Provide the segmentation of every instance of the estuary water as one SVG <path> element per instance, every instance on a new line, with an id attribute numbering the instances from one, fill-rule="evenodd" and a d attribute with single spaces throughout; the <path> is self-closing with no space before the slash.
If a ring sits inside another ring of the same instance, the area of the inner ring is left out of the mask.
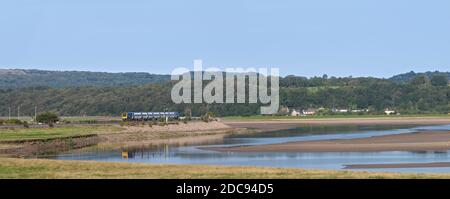
<path id="1" fill-rule="evenodd" d="M 450 151 L 408 151 L 374 152 L 280 152 L 236 153 L 218 152 L 205 149 L 205 147 L 255 145 L 280 143 L 296 141 L 305 141 L 335 139 L 347 139 L 407 133 L 419 131 L 450 131 L 450 125 L 430 126 L 418 126 L 404 125 L 400 126 L 378 125 L 359 126 L 355 125 L 347 126 L 305 126 L 293 129 L 245 135 L 234 135 L 226 137 L 224 139 L 191 146 L 171 146 L 167 145 L 149 146 L 139 148 L 116 150 L 107 150 L 97 149 L 67 152 L 47 158 L 66 160 L 89 160 L 111 162 L 129 162 L 171 164 L 229 165 L 238 166 L 258 166 L 284 168 L 294 168 L 344 170 L 345 165 L 364 164 L 428 163 L 437 162 L 450 162 Z M 424 168 L 378 169 L 360 169 L 367 171 L 380 171 L 432 173 L 450 172 L 450 167 L 442 168 Z"/>

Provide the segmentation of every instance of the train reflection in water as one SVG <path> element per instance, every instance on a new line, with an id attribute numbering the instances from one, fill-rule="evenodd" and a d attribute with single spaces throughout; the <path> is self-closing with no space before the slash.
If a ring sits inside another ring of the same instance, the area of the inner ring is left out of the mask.
<path id="1" fill-rule="evenodd" d="M 153 150 L 149 150 L 149 148 L 131 149 L 122 149 L 121 155 L 122 159 L 133 159 L 136 157 L 140 157 L 141 159 L 145 158 L 162 157 L 169 157 L 170 155 L 169 145 L 162 145 L 164 146 L 152 147 L 150 147 L 155 149 Z"/>

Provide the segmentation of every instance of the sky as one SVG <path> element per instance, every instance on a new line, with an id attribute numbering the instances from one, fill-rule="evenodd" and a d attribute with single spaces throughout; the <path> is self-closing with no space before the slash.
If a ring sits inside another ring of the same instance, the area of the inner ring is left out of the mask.
<path id="1" fill-rule="evenodd" d="M 127 1 L 109 0 L 0 0 L 0 68 L 100 71 L 109 72 L 147 72 L 161 74 L 168 74 L 177 67 L 193 68 L 193 59 L 202 59 L 205 67 L 279 67 L 281 75 L 318 76 L 325 74 L 329 76 L 363 76 L 386 77 L 410 71 L 450 71 L 450 1 L 446 0 L 294 0 L 216 0 L 133 0 Z"/>

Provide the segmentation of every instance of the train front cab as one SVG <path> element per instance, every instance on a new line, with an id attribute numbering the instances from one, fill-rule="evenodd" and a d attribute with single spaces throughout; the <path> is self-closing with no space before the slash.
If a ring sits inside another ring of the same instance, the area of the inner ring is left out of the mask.
<path id="1" fill-rule="evenodd" d="M 128 113 L 124 112 L 126 113 L 122 113 L 122 120 L 125 121 L 129 120 L 131 118 L 128 117 Z"/>

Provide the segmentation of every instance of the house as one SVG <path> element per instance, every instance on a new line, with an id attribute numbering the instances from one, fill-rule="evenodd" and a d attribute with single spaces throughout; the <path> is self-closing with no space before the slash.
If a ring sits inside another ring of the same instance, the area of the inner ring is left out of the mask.
<path id="1" fill-rule="evenodd" d="M 291 113 L 291 116 L 293 116 L 297 117 L 301 115 L 301 112 L 294 109 L 293 109 Z"/>
<path id="2" fill-rule="evenodd" d="M 347 109 L 339 109 L 333 108 L 332 111 L 334 113 L 346 113 L 350 111 Z"/>
<path id="3" fill-rule="evenodd" d="M 316 113 L 316 109 L 314 109 L 310 108 L 306 110 L 302 110 L 302 114 L 305 115 L 314 115 Z"/>
<path id="4" fill-rule="evenodd" d="M 392 110 L 386 109 L 385 110 L 385 114 L 387 115 L 391 115 L 396 113 L 397 112 Z"/>
<path id="5" fill-rule="evenodd" d="M 355 109 L 350 112 L 356 113 L 367 112 L 368 112 L 368 109 Z"/>
<path id="6" fill-rule="evenodd" d="M 278 113 L 281 115 L 287 115 L 285 116 L 289 115 L 290 111 L 291 110 L 287 107 L 281 107 Z"/>

